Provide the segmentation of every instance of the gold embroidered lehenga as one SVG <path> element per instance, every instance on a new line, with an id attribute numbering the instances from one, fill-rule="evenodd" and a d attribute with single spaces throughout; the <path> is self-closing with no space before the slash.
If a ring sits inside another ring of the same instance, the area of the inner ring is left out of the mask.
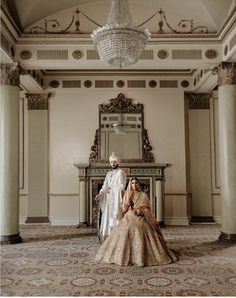
<path id="1" fill-rule="evenodd" d="M 108 238 L 103 243 L 100 247 L 95 257 L 95 260 L 107 263 L 113 263 L 122 266 L 134 265 L 143 266 L 152 266 L 171 263 L 177 261 L 177 257 L 172 250 L 168 248 L 155 218 L 151 211 L 148 197 L 146 193 L 139 191 L 133 196 L 131 205 L 128 196 L 124 196 L 123 203 L 123 210 L 125 214 L 118 225 L 113 230 Z M 135 214 L 139 212 L 139 216 Z"/>

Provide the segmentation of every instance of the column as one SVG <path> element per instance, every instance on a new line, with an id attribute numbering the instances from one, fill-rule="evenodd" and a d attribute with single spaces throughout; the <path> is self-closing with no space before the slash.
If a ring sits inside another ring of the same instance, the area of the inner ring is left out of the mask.
<path id="1" fill-rule="evenodd" d="M 48 184 L 49 186 L 48 177 L 48 113 L 48 103 L 50 94 L 46 93 L 44 94 L 28 93 L 26 96 L 28 100 L 28 178 L 28 214 L 26 223 L 49 223 L 48 215 L 49 211 L 48 194 Z"/>
<path id="2" fill-rule="evenodd" d="M 163 195 L 162 184 L 162 180 L 158 179 L 155 182 L 155 187 L 156 193 L 155 191 L 156 203 L 156 216 L 157 222 L 158 222 L 160 226 L 164 226 L 164 208 Z"/>
<path id="3" fill-rule="evenodd" d="M 218 90 L 219 94 L 219 129 L 220 173 L 221 194 L 222 206 L 222 221 L 221 234 L 218 240 L 236 243 L 236 170 L 236 63 L 223 62 L 218 66 L 219 86 Z"/>
<path id="4" fill-rule="evenodd" d="M 19 86 L 19 66 L 11 64 L 1 64 L 1 86 L 0 109 L 0 239 L 2 244 L 11 244 L 18 243 L 22 241 L 19 230 Z"/>

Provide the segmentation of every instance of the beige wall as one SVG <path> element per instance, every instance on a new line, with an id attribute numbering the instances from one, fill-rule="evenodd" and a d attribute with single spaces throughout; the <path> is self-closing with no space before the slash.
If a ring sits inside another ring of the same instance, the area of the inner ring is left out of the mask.
<path id="1" fill-rule="evenodd" d="M 53 92 L 53 96 L 49 99 L 49 123 L 48 127 L 49 141 L 49 193 L 48 197 L 49 213 L 50 220 L 52 224 L 67 224 L 76 225 L 79 221 L 78 173 L 76 168 L 72 165 L 75 163 L 87 163 L 91 152 L 90 148 L 93 144 L 96 129 L 98 128 L 98 105 L 102 103 L 108 103 L 109 99 L 114 98 L 122 91 L 126 97 L 134 99 L 135 103 L 139 102 L 144 104 L 144 126 L 148 131 L 150 142 L 153 148 L 153 153 L 155 158 L 155 162 L 162 163 L 170 163 L 170 167 L 166 168 L 165 199 L 165 218 L 167 224 L 188 224 L 188 214 L 190 202 L 189 196 L 186 185 L 186 157 L 184 106 L 184 88 L 161 88 L 129 89 L 124 88 L 102 89 L 96 89 L 92 88 L 88 89 L 83 88 L 79 89 L 74 88 L 68 89 L 59 88 L 55 89 L 47 89 L 46 92 Z M 27 210 L 27 189 L 22 191 L 21 204 L 21 217 L 26 216 Z M 216 197 L 214 201 L 216 202 L 214 209 L 218 217 L 218 198 Z M 122 79 L 120 76 L 116 79 Z"/>
<path id="2" fill-rule="evenodd" d="M 73 163 L 87 163 L 91 152 L 90 148 L 94 140 L 95 131 L 98 127 L 98 105 L 107 101 L 117 96 L 120 90 L 105 91 L 83 90 L 76 92 L 72 91 L 66 93 L 64 90 L 55 94 L 50 100 L 49 132 L 50 138 L 50 208 L 51 220 L 58 223 L 59 217 L 65 217 L 69 223 L 69 217 L 74 225 L 75 217 L 79 215 L 74 212 L 78 207 L 78 174 L 77 169 L 73 167 Z M 144 91 L 132 90 L 122 90 L 126 97 L 132 98 L 137 102 L 144 103 L 144 126 L 148 130 L 149 136 L 156 162 L 167 162 L 172 164 L 166 171 L 166 191 L 180 202 L 176 206 L 186 205 L 186 196 L 178 196 L 186 192 L 185 161 L 184 111 L 183 90 Z M 186 224 L 186 213 L 185 208 L 179 208 L 180 216 L 184 218 Z M 69 205 L 62 203 L 68 200 L 68 196 L 70 196 Z M 173 207 L 169 206 L 171 213 Z"/>

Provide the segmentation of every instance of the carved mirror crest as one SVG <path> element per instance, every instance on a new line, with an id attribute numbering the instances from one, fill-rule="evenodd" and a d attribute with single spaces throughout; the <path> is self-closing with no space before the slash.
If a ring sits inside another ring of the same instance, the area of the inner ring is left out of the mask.
<path id="1" fill-rule="evenodd" d="M 122 162 L 154 162 L 154 157 L 152 153 L 152 147 L 148 138 L 148 133 L 144 126 L 144 117 L 143 104 L 137 103 L 138 104 L 133 103 L 133 99 L 127 98 L 121 92 L 117 97 L 109 100 L 109 103 L 99 104 L 99 127 L 96 131 L 94 143 L 91 149 L 91 153 L 89 159 L 90 163 L 107 162 L 109 161 L 109 157 L 113 152 L 121 158 Z"/>

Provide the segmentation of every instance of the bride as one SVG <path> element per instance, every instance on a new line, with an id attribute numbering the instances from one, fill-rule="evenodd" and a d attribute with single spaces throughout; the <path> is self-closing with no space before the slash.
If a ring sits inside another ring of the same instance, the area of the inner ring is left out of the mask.
<path id="1" fill-rule="evenodd" d="M 168 264 L 177 261 L 177 257 L 172 250 L 168 248 L 157 222 L 150 209 L 149 198 L 145 192 L 141 191 L 140 183 L 136 176 L 130 179 L 129 184 L 123 198 L 122 208 L 125 214 L 121 221 L 113 230 L 108 238 L 103 243 L 100 247 L 95 257 L 95 260 L 107 263 L 116 264 L 122 266 L 134 265 L 143 266 L 154 266 L 164 264 Z"/>

